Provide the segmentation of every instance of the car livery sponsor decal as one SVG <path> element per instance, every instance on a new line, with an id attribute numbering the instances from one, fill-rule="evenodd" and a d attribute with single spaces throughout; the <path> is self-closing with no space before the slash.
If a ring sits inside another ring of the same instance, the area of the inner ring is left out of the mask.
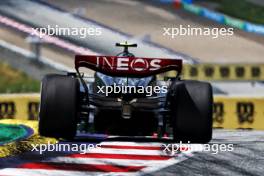
<path id="1" fill-rule="evenodd" d="M 93 70 L 112 76 L 119 76 L 144 77 L 161 73 L 169 71 L 176 71 L 180 73 L 182 68 L 182 60 L 178 59 L 153 58 L 130 57 L 107 56 L 80 55 L 75 55 L 75 67 L 77 70 L 81 67 L 86 67 Z"/>

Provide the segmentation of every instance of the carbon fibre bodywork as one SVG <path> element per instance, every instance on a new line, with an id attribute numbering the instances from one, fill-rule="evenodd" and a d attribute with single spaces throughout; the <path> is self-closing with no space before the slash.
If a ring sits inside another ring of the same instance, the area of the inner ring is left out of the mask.
<path id="1" fill-rule="evenodd" d="M 112 93 L 107 96 L 104 93 L 100 92 L 97 86 L 112 86 L 115 84 L 118 86 L 126 85 L 129 86 L 139 86 L 143 87 L 152 86 L 163 86 L 168 82 L 162 81 L 158 81 L 155 76 L 151 76 L 142 78 L 138 78 L 116 77 L 108 76 L 98 72 L 95 72 L 94 79 L 87 84 L 89 88 L 89 104 L 92 105 L 92 109 L 90 113 L 92 117 L 92 122 L 94 125 L 94 130 L 99 133 L 104 133 L 130 135 L 149 135 L 154 132 L 157 128 L 159 124 L 162 126 L 162 117 L 166 111 L 166 93 L 152 94 L 150 97 L 145 94 L 129 93 L 124 94 L 120 93 Z M 141 121 L 147 121 L 145 122 L 150 125 L 147 127 L 140 127 Z M 138 130 L 131 129 L 138 127 Z M 84 88 L 81 88 L 83 93 L 84 93 Z"/>

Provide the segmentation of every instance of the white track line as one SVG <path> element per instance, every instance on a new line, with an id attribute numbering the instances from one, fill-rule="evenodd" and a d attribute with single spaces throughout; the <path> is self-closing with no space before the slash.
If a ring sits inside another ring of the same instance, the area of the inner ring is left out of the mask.
<path id="1" fill-rule="evenodd" d="M 169 12 L 170 11 L 163 10 L 163 9 L 148 5 L 144 7 L 146 11 L 153 14 L 168 20 L 175 20 L 177 18 L 174 14 Z"/>
<path id="2" fill-rule="evenodd" d="M 167 155 L 161 150 L 150 150 L 134 149 L 121 149 L 105 148 L 93 148 L 95 149 L 87 150 L 86 152 L 87 154 L 92 153 L 109 154 L 129 154 L 146 155 L 157 155 L 162 156 Z"/>
<path id="3" fill-rule="evenodd" d="M 116 173 L 106 172 L 108 173 L 98 172 L 87 172 L 69 171 L 54 170 L 36 169 L 23 169 L 11 168 L 7 168 L 9 169 L 5 169 L 1 170 L 0 175 L 11 176 L 95 176 L 110 175 L 112 176 L 117 175 L 132 176 L 136 174 L 134 173 L 121 173 L 123 172 Z"/>
<path id="4" fill-rule="evenodd" d="M 141 160 L 123 159 L 117 159 L 93 158 L 80 158 L 62 157 L 57 157 L 52 159 L 44 161 L 45 162 L 64 163 L 84 164 L 105 164 L 109 165 L 126 166 L 155 166 L 161 164 L 165 161 L 163 160 L 156 161 L 150 160 Z"/>
<path id="5" fill-rule="evenodd" d="M 60 47 L 66 49 L 75 53 L 78 54 L 94 55 L 98 55 L 99 54 L 87 48 L 81 47 L 66 41 L 53 36 L 51 36 L 42 33 L 43 37 L 42 39 L 44 42 L 51 43 Z M 34 30 L 33 28 L 24 24 L 18 22 L 10 18 L 0 15 L 0 23 L 1 23 L 7 26 L 14 28 L 30 35 L 32 35 Z M 39 37 L 40 32 L 36 31 L 35 36 Z"/>
<path id="6" fill-rule="evenodd" d="M 165 144 L 164 143 L 154 142 L 148 142 L 150 143 L 146 142 L 141 142 L 143 143 L 139 142 L 141 143 L 137 142 L 116 142 L 112 141 L 114 142 L 110 141 L 108 142 L 107 140 L 106 142 L 102 142 L 99 144 L 104 145 L 115 145 L 119 146 L 117 145 L 124 146 L 155 146 L 160 147 Z"/>
<path id="7" fill-rule="evenodd" d="M 132 6 L 136 6 L 140 4 L 140 3 L 136 1 L 126 0 L 106 0 L 104 1 L 109 2 L 125 5 Z"/>

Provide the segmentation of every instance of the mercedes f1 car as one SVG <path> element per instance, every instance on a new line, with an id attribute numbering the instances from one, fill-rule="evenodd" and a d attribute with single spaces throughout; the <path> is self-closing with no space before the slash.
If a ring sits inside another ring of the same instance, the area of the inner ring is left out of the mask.
<path id="1" fill-rule="evenodd" d="M 39 132 L 41 136 L 70 139 L 75 137 L 78 131 L 84 131 L 95 133 L 103 133 L 122 136 L 151 136 L 154 134 L 161 138 L 165 136 L 172 136 L 174 141 L 205 143 L 210 141 L 212 137 L 212 88 L 209 83 L 192 80 L 182 80 L 180 76 L 182 69 L 182 60 L 178 59 L 152 58 L 148 58 L 136 57 L 128 51 L 128 47 L 136 47 L 136 44 L 118 43 L 115 45 L 119 47 L 124 47 L 124 51 L 115 56 L 100 56 L 78 55 L 75 58 L 75 64 L 76 72 L 63 75 L 51 74 L 44 77 L 42 81 L 41 92 L 41 97 L 39 117 Z M 169 71 L 176 71 L 176 76 L 167 80 L 160 80 L 158 76 L 163 74 Z M 85 76 L 79 69 L 85 67 L 95 71 L 92 79 Z"/>

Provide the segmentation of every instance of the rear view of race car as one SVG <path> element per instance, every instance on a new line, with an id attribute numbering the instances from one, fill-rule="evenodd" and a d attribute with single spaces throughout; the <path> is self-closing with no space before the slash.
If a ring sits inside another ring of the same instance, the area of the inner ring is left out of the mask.
<path id="1" fill-rule="evenodd" d="M 212 88 L 209 83 L 189 80 L 181 80 L 180 75 L 182 68 L 182 60 L 176 59 L 154 58 L 146 58 L 136 57 L 128 51 L 128 47 L 136 47 L 137 44 L 117 43 L 116 46 L 124 47 L 124 51 L 116 56 L 88 56 L 76 55 L 75 62 L 76 73 L 69 73 L 66 75 L 46 75 L 42 81 L 41 99 L 39 121 L 39 133 L 44 136 L 50 137 L 71 139 L 75 137 L 78 129 L 80 129 L 95 133 L 104 133 L 116 135 L 135 136 L 149 136 L 156 132 L 160 138 L 167 135 L 172 136 L 174 141 L 186 141 L 201 143 L 209 142 L 212 137 Z M 80 67 L 90 68 L 95 71 L 92 81 L 79 72 Z M 159 79 L 159 75 L 168 71 L 176 71 L 178 76 L 165 81 Z"/>

